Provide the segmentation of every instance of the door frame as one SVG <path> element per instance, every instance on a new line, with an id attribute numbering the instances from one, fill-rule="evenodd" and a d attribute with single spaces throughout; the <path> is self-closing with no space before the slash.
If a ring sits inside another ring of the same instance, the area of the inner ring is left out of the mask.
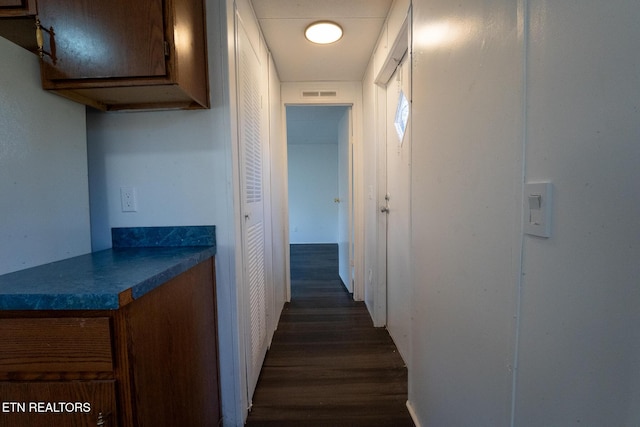
<path id="1" fill-rule="evenodd" d="M 351 229 L 349 233 L 351 239 L 350 246 L 353 251 L 353 257 L 350 261 L 353 277 L 353 298 L 357 301 L 362 301 L 364 297 L 364 243 L 363 174 L 362 145 L 361 139 L 362 129 L 362 82 L 286 82 L 281 84 L 282 134 L 286 141 L 286 106 L 311 106 L 315 105 L 338 106 L 351 106 L 351 112 L 349 116 L 351 133 L 350 150 L 352 154 L 349 162 L 352 170 L 349 174 L 351 181 L 348 186 L 353 190 L 350 199 L 351 204 L 349 211 Z M 282 207 L 283 220 L 287 229 L 285 233 L 289 234 L 288 201 L 286 196 L 286 206 Z M 312 92 L 332 92 L 335 96 L 309 97 L 305 95 Z M 287 301 L 291 300 L 290 273 L 287 270 Z M 286 262 L 290 266 L 290 255 L 287 251 Z"/>
<path id="2" fill-rule="evenodd" d="M 375 106 L 377 142 L 376 152 L 377 156 L 377 167 L 376 180 L 378 208 L 376 238 L 377 284 L 374 294 L 374 308 L 373 319 L 375 327 L 387 326 L 387 255 L 387 220 L 386 213 L 381 212 L 381 208 L 386 205 L 387 186 L 387 87 L 397 67 L 403 59 L 406 51 L 408 66 L 412 67 L 411 42 L 411 8 L 409 8 L 400 29 L 388 51 L 382 66 L 375 78 Z"/>

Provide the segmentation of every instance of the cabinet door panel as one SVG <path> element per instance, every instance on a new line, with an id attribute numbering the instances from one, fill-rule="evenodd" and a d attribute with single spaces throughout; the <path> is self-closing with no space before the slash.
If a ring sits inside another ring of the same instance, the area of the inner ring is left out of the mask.
<path id="1" fill-rule="evenodd" d="M 134 1 L 126 0 L 49 0 L 38 3 L 38 12 L 42 27 L 52 32 L 44 31 L 44 49 L 52 54 L 43 58 L 43 78 L 49 80 L 146 77 L 161 76 L 166 74 L 164 39 L 163 0 Z"/>
<path id="2" fill-rule="evenodd" d="M 54 382 L 34 383 L 20 382 L 16 383 L 0 382 L 0 425 L 5 426 L 23 427 L 38 426 L 95 427 L 100 413 L 103 413 L 104 427 L 117 426 L 115 391 L 115 381 L 101 381 L 79 382 Z"/>
<path id="3" fill-rule="evenodd" d="M 8 17 L 31 16 L 36 14 L 35 0 L 0 0 L 0 17 Z M 33 28 L 31 28 L 31 37 L 34 38 Z"/>
<path id="4" fill-rule="evenodd" d="M 217 426 L 220 418 L 216 330 L 215 293 L 213 260 L 209 259 L 187 271 L 124 307 L 127 324 L 130 359 L 136 361 L 131 368 L 133 379 L 132 388 L 135 392 L 135 406 L 138 426 Z"/>
<path id="5" fill-rule="evenodd" d="M 23 8 L 24 6 L 25 1 L 19 0 L 0 0 L 0 7 Z"/>

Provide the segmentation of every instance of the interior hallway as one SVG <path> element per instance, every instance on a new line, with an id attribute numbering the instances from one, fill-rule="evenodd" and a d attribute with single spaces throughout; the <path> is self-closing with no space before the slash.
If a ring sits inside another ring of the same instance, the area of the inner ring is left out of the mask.
<path id="1" fill-rule="evenodd" d="M 341 283 L 338 274 L 338 255 L 337 244 L 318 245 L 291 245 L 291 264 L 292 298 L 285 306 L 264 363 L 253 399 L 253 404 L 246 426 L 414 426 L 406 407 L 407 393 L 407 369 L 386 329 L 374 328 L 369 314 L 363 302 L 354 302 Z"/>

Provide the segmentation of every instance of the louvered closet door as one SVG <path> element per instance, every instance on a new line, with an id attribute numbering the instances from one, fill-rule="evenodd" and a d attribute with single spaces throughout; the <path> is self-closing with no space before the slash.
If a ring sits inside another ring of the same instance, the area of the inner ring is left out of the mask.
<path id="1" fill-rule="evenodd" d="M 263 179 L 263 148 L 261 90 L 261 63 L 246 34 L 241 22 L 238 19 L 238 78 L 239 150 L 241 166 L 241 189 L 243 224 L 243 263 L 244 267 L 243 290 L 247 375 L 248 398 L 250 402 L 256 385 L 267 348 L 265 257 L 264 199 Z"/>

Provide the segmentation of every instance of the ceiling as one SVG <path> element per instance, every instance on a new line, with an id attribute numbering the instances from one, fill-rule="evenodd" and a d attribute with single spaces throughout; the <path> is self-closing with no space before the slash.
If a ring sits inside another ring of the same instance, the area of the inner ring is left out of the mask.
<path id="1" fill-rule="evenodd" d="M 252 0 L 253 7 L 282 82 L 319 81 L 361 81 L 390 7 L 393 0 Z M 338 42 L 328 45 L 316 45 L 306 40 L 303 33 L 308 24 L 318 20 L 330 20 L 338 23 L 344 28 L 344 35 Z"/>

